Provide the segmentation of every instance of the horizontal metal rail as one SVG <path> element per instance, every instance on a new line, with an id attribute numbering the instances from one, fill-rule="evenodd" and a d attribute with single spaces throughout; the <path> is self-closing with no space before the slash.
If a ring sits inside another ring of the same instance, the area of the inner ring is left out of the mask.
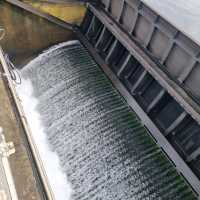
<path id="1" fill-rule="evenodd" d="M 0 199 L 3 200 L 9 200 L 7 199 L 14 200 L 18 200 L 18 198 L 15 185 L 14 182 L 11 170 L 10 165 L 8 158 L 11 154 L 15 153 L 14 145 L 12 142 L 6 143 L 5 137 L 3 133 L 3 130 L 0 126 L 0 171 L 1 183 L 4 185 L 1 185 L 0 192 Z"/>

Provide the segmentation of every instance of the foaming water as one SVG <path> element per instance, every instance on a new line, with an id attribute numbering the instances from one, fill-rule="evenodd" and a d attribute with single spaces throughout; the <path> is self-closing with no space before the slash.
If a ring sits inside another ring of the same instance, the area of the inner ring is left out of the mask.
<path id="1" fill-rule="evenodd" d="M 22 69 L 22 76 L 23 80 L 22 84 L 18 89 L 29 123 L 33 122 L 30 107 L 37 112 L 36 117 L 40 125 L 36 130 L 32 123 L 32 130 L 39 148 L 45 143 L 45 153 L 41 154 L 45 163 L 48 156 L 49 152 L 54 152 L 58 159 L 57 167 L 53 172 L 55 178 L 57 170 L 60 170 L 60 174 L 57 179 L 53 183 L 53 187 L 60 188 L 59 193 L 63 191 L 63 198 L 56 196 L 58 200 L 67 199 L 64 196 L 71 194 L 71 199 L 78 200 L 149 200 L 153 199 L 157 200 L 161 199 L 170 200 L 191 200 L 196 199 L 190 189 L 184 181 L 154 142 L 143 125 L 142 125 L 134 112 L 132 111 L 124 100 L 114 88 L 108 79 L 80 43 L 76 41 L 69 43 L 64 43 L 50 49 L 39 56 Z M 50 164 L 55 162 L 46 163 L 47 172 Z M 59 182 L 60 177 L 63 183 L 58 186 Z M 32 85 L 32 92 L 27 86 Z M 28 88 L 26 92 L 24 88 Z"/>
<path id="2" fill-rule="evenodd" d="M 29 124 L 29 126 L 33 134 L 33 138 L 38 147 L 38 150 L 40 155 L 50 183 L 51 187 L 52 190 L 56 199 L 61 200 L 70 200 L 71 198 L 72 190 L 70 185 L 67 179 L 66 175 L 63 171 L 60 165 L 58 155 L 54 152 L 50 150 L 49 143 L 44 130 L 45 129 L 41 121 L 41 117 L 39 113 L 36 108 L 39 104 L 38 99 L 36 99 L 33 95 L 33 87 L 31 81 L 22 79 L 23 84 L 17 87 L 17 91 L 19 96 L 22 101 L 22 105 L 25 113 L 26 118 Z"/>

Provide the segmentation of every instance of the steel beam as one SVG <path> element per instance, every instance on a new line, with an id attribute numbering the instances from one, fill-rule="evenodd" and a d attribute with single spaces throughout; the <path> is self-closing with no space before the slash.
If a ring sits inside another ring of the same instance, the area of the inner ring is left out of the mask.
<path id="1" fill-rule="evenodd" d="M 125 87 L 120 81 L 117 76 L 116 76 L 105 62 L 100 56 L 96 50 L 79 30 L 76 31 L 76 32 L 79 39 L 86 48 L 88 49 L 90 53 L 97 63 L 102 69 L 109 78 L 113 84 L 118 90 L 133 110 L 137 114 L 141 121 L 147 128 L 149 130 L 149 134 L 154 138 L 158 146 L 165 152 L 168 157 L 170 162 L 173 161 L 172 163 L 174 164 L 178 172 L 180 172 L 187 180 L 190 185 L 194 190 L 196 192 L 200 200 L 200 181 L 181 157 L 167 140 L 165 137 L 155 125 L 148 115 L 147 115 L 137 102 L 131 95 Z"/>
<path id="2" fill-rule="evenodd" d="M 133 38 L 121 28 L 119 26 L 110 16 L 105 13 L 105 11 L 99 8 L 95 8 L 95 7 L 89 4 L 88 6 L 89 8 L 93 13 L 106 27 L 127 49 L 142 65 L 160 84 L 167 91 L 192 117 L 195 120 L 200 124 L 200 108 L 198 104 L 190 97 L 180 85 L 173 80 L 160 68 L 159 64 L 154 61 L 150 57 L 145 51 L 145 50 L 140 47 L 134 42 Z"/>

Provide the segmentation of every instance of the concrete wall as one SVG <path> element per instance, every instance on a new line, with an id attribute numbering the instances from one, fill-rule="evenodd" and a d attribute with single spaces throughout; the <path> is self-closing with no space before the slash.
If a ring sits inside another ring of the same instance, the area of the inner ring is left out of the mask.
<path id="1" fill-rule="evenodd" d="M 45 1 L 38 1 L 22 0 L 25 2 L 31 5 L 35 8 L 39 10 L 47 13 L 57 17 L 61 19 L 70 23 L 73 23 L 80 24 L 85 14 L 86 9 L 84 5 L 82 4 L 76 3 L 77 1 L 72 2 L 71 0 L 66 3 L 65 4 L 63 0 L 57 2 L 59 3 L 53 3 Z M 52 2 L 56 2 L 57 1 L 53 0 Z M 71 3 L 69 3 L 70 1 Z"/>

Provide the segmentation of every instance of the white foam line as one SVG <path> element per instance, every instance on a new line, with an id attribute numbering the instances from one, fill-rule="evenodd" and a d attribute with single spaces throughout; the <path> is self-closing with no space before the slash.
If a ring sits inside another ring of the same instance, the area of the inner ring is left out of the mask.
<path id="1" fill-rule="evenodd" d="M 51 52 L 63 47 L 72 45 L 81 43 L 77 40 L 70 40 L 72 41 L 63 42 L 53 46 L 48 49 L 43 51 L 43 53 L 39 55 L 45 55 L 43 54 L 49 53 L 47 54 L 51 53 Z"/>
<path id="2" fill-rule="evenodd" d="M 24 65 L 24 68 L 28 68 L 29 66 L 34 64 L 36 60 L 37 61 L 38 61 L 44 58 L 44 56 L 46 56 L 54 51 L 55 51 L 60 48 L 67 46 L 78 44 L 79 44 L 81 43 L 77 40 L 71 40 L 73 41 L 69 41 L 61 43 L 60 43 L 51 47 L 46 50 L 45 50 L 34 59 L 29 62 L 28 61 L 28 65 L 27 63 L 25 67 Z"/>

